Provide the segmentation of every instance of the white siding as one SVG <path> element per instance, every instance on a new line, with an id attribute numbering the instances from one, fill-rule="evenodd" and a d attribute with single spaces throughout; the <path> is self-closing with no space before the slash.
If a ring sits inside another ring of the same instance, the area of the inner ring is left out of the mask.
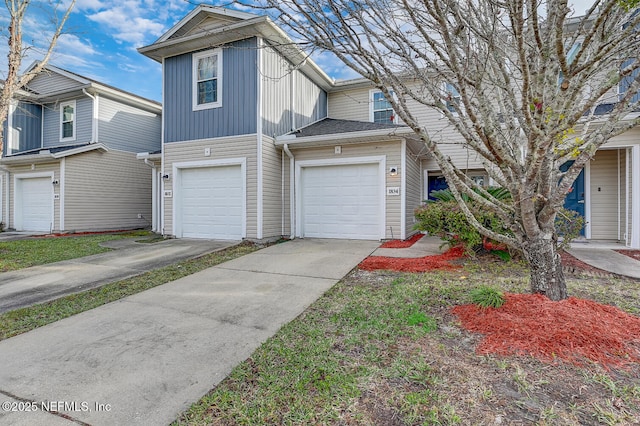
<path id="1" fill-rule="evenodd" d="M 406 236 L 408 237 L 417 232 L 413 228 L 415 221 L 414 210 L 422 204 L 422 189 L 421 185 L 422 175 L 421 161 L 413 155 L 407 149 L 406 162 L 406 170 L 399 172 L 401 173 L 405 173 L 406 179 L 406 213 Z"/>
<path id="2" fill-rule="evenodd" d="M 102 152 L 95 151 L 66 158 L 64 190 L 65 222 L 64 226 L 66 231 L 111 230 L 144 228 L 151 226 L 152 169 L 141 161 L 136 159 L 134 154 L 116 151 Z M 145 219 L 138 219 L 137 214 L 142 214 Z"/>
<path id="3" fill-rule="evenodd" d="M 114 149 L 132 152 L 154 152 L 160 150 L 161 144 L 161 117 L 157 114 L 127 105 L 103 96 L 99 96 L 99 108 L 98 141 Z"/>
<path id="4" fill-rule="evenodd" d="M 247 239 L 257 239 L 257 139 L 255 134 L 235 137 L 221 138 L 184 142 L 166 143 L 164 149 L 165 159 L 163 169 L 165 174 L 172 173 L 173 164 L 177 163 L 224 159 L 231 158 L 246 158 L 247 188 Z M 173 235 L 172 223 L 173 221 L 172 198 L 164 198 L 164 228 L 163 233 L 167 235 Z M 164 181 L 164 190 L 174 191 L 173 178 Z M 205 156 L 205 148 L 210 148 L 210 156 Z"/>

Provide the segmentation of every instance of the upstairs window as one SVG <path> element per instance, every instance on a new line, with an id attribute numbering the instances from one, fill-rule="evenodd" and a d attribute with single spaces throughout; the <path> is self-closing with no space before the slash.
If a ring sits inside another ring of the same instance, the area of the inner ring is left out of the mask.
<path id="1" fill-rule="evenodd" d="M 460 95 L 458 91 L 454 85 L 445 81 L 444 87 L 446 103 L 445 104 L 447 109 L 453 114 L 457 114 L 457 108 L 459 108 L 460 102 Z"/>
<path id="2" fill-rule="evenodd" d="M 619 99 L 622 99 L 633 83 L 639 77 L 640 73 L 640 65 L 636 59 L 628 59 L 621 64 L 621 70 L 630 66 L 634 66 L 635 67 L 632 72 L 621 79 L 618 86 Z M 634 103 L 640 101 L 640 92 L 636 92 L 634 96 L 631 99 L 631 103 Z"/>
<path id="3" fill-rule="evenodd" d="M 215 49 L 197 53 L 193 55 L 193 110 L 198 110 L 221 107 L 222 106 L 221 95 L 222 67 L 222 49 Z"/>
<path id="4" fill-rule="evenodd" d="M 60 104 L 60 120 L 61 124 L 60 133 L 60 141 L 70 141 L 76 139 L 75 130 L 75 121 L 76 101 L 71 101 L 69 102 L 65 102 Z"/>
<path id="5" fill-rule="evenodd" d="M 385 97 L 381 91 L 371 91 L 371 99 L 370 120 L 375 123 L 388 124 L 395 124 L 397 121 L 392 105 Z M 390 92 L 392 96 L 394 96 L 394 92 Z"/>

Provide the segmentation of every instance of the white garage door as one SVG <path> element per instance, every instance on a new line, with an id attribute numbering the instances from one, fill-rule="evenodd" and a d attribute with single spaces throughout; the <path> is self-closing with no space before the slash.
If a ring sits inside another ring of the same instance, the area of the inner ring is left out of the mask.
<path id="1" fill-rule="evenodd" d="M 16 191 L 17 208 L 16 227 L 19 230 L 45 232 L 49 232 L 52 230 L 53 218 L 53 207 L 52 182 L 50 177 L 43 177 L 39 178 L 30 178 L 18 179 Z"/>
<path id="2" fill-rule="evenodd" d="M 381 238 L 381 218 L 380 206 L 382 194 L 379 182 L 379 164 L 357 164 L 355 165 L 344 165 L 309 167 L 301 168 L 301 218 L 302 236 L 320 238 L 369 239 L 376 240 Z"/>
<path id="3" fill-rule="evenodd" d="M 243 199 L 243 181 L 241 173 L 241 166 L 226 166 L 184 169 L 180 170 L 180 181 L 177 224 L 178 230 L 177 235 L 186 238 L 203 238 L 237 240 L 242 239 Z"/>

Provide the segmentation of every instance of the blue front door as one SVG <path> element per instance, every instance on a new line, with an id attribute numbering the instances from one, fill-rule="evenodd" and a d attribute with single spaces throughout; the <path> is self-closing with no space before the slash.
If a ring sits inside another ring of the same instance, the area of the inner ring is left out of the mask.
<path id="1" fill-rule="evenodd" d="M 584 219 L 585 213 L 585 195 L 584 172 L 584 168 L 577 177 L 565 199 L 564 207 L 569 210 L 577 211 Z M 563 173 L 570 167 L 573 162 L 571 161 L 564 164 L 559 168 Z M 584 226 L 579 234 L 584 235 Z"/>

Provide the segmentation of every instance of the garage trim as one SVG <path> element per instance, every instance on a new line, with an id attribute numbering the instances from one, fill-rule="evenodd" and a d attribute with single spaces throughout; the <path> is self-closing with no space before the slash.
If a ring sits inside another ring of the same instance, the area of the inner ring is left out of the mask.
<path id="1" fill-rule="evenodd" d="M 295 178 L 296 217 L 295 232 L 296 237 L 302 238 L 303 234 L 302 223 L 302 193 L 301 176 L 303 168 L 312 167 L 349 165 L 368 164 L 378 164 L 378 185 L 380 193 L 380 204 L 378 213 L 380 218 L 379 240 L 385 239 L 386 219 L 386 197 L 385 193 L 386 181 L 386 156 L 382 156 L 357 157 L 307 160 L 296 161 Z"/>
<path id="2" fill-rule="evenodd" d="M 180 170 L 185 169 L 216 167 L 231 166 L 241 166 L 242 192 L 242 210 L 241 237 L 246 239 L 247 217 L 247 202 L 246 161 L 246 157 L 235 158 L 187 162 L 174 163 L 172 169 L 174 185 L 174 190 L 180 187 Z M 176 236 L 181 232 L 179 224 L 179 218 L 177 213 L 179 210 L 177 204 L 179 197 L 174 191 L 173 196 L 172 208 L 173 212 L 172 217 L 173 231 Z"/>
<path id="3" fill-rule="evenodd" d="M 49 177 L 52 183 L 53 181 L 54 177 L 54 172 L 41 172 L 17 174 L 14 175 L 14 191 L 13 214 L 14 228 L 18 230 L 23 230 L 23 222 L 22 217 L 23 213 L 21 209 L 22 203 L 22 191 L 17 190 L 20 180 L 34 178 L 44 178 Z M 54 218 L 54 210 L 55 206 L 53 200 L 53 184 L 51 184 L 50 190 L 51 204 L 51 210 L 50 214 L 51 220 L 51 226 L 53 226 Z"/>

